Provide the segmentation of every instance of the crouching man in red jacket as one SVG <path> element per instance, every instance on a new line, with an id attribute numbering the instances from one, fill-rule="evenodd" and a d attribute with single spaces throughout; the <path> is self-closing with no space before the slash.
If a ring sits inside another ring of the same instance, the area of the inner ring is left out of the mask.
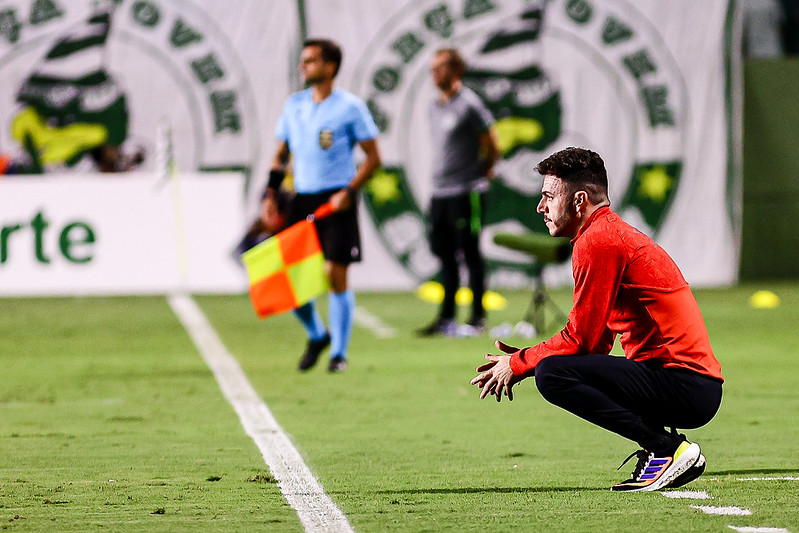
<path id="1" fill-rule="evenodd" d="M 638 457 L 632 477 L 611 487 L 612 491 L 652 491 L 684 485 L 704 473 L 705 459 L 698 444 L 689 442 L 676 428 L 690 429 L 702 426 L 713 418 L 721 403 L 723 381 L 720 365 L 713 353 L 701 313 L 686 281 L 671 257 L 651 239 L 628 224 L 610 209 L 607 174 L 602 158 L 593 151 L 569 147 L 543 160 L 535 169 L 544 177 L 541 200 L 537 206 L 551 235 L 572 238 L 574 289 L 573 307 L 565 327 L 553 337 L 529 348 L 517 349 L 495 341 L 503 355 L 485 355 L 489 362 L 476 369 L 480 373 L 470 382 L 481 388 L 481 399 L 493 394 L 499 402 L 503 393 L 512 401 L 512 387 L 524 378 L 533 376 L 544 399 L 586 420 L 633 441 L 643 448 L 627 458 Z M 626 357 L 608 356 L 617 334 Z"/>

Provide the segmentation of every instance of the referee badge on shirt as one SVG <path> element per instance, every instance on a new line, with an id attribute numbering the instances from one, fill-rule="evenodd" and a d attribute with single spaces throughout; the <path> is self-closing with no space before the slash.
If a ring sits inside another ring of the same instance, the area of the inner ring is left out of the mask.
<path id="1" fill-rule="evenodd" d="M 319 134 L 319 144 L 322 149 L 327 150 L 331 148 L 333 144 L 333 132 L 330 130 L 321 130 Z"/>

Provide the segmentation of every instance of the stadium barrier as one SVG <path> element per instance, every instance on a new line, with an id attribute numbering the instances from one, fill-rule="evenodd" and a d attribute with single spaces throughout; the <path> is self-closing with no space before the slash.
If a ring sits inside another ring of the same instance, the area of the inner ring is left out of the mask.
<path id="1" fill-rule="evenodd" d="M 246 276 L 233 251 L 244 229 L 244 176 L 237 173 L 181 173 L 167 179 L 160 179 L 157 173 L 133 173 L 122 175 L 50 174 L 43 176 L 7 176 L 0 180 L 0 296 L 15 296 L 97 294 L 149 294 L 182 291 L 209 293 L 243 292 L 247 289 Z"/>

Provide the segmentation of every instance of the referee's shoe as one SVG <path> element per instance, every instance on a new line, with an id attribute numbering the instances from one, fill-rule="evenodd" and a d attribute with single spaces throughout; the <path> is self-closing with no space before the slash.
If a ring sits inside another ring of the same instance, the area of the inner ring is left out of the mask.
<path id="1" fill-rule="evenodd" d="M 299 371 L 307 371 L 315 365 L 322 351 L 330 345 L 331 339 L 328 331 L 326 332 L 324 337 L 318 340 L 309 340 L 305 351 L 299 363 L 298 368 Z"/>

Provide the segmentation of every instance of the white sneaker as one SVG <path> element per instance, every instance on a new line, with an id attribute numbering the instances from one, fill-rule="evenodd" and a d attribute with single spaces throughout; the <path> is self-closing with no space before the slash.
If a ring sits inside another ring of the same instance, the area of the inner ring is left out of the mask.
<path id="1" fill-rule="evenodd" d="M 527 339 L 532 339 L 537 335 L 537 331 L 534 325 L 528 322 L 524 321 L 520 321 L 514 326 L 513 330 L 513 334 L 516 336 Z"/>
<path id="2" fill-rule="evenodd" d="M 464 324 L 457 327 L 457 337 L 474 337 L 481 336 L 485 334 L 487 330 L 486 322 L 485 319 L 478 319 L 474 324 L 468 323 Z"/>

